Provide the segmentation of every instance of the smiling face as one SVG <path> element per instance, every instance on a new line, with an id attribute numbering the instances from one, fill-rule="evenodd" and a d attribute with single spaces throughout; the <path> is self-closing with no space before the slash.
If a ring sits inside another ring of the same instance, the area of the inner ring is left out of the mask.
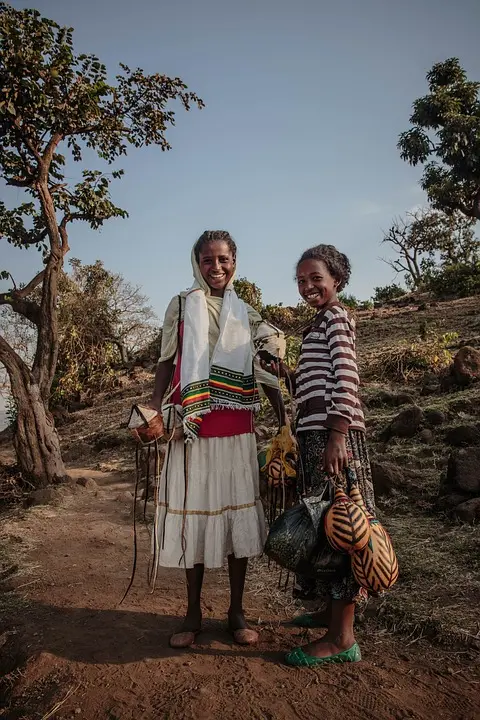
<path id="1" fill-rule="evenodd" d="M 302 262 L 298 265 L 297 272 L 297 283 L 299 292 L 302 298 L 312 307 L 318 309 L 337 299 L 337 288 L 340 282 L 333 277 L 324 261 L 316 259 L 309 259 Z"/>
<path id="2" fill-rule="evenodd" d="M 209 286 L 213 296 L 222 297 L 226 287 L 234 274 L 236 260 L 226 241 L 212 241 L 205 243 L 200 251 L 198 263 L 202 276 Z"/>

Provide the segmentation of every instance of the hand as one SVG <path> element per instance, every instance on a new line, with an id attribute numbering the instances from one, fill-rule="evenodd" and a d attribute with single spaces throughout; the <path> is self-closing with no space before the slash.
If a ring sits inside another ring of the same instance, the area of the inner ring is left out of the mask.
<path id="1" fill-rule="evenodd" d="M 344 468 L 348 467 L 348 455 L 346 445 L 346 437 L 341 433 L 334 430 L 330 430 L 329 436 L 323 458 L 323 467 L 324 471 L 333 476 L 341 474 Z"/>
<path id="2" fill-rule="evenodd" d="M 282 361 L 278 362 L 270 361 L 272 362 L 267 362 L 261 359 L 260 364 L 263 369 L 276 377 L 279 377 L 284 379 L 290 375 L 290 370 L 286 367 Z"/>
<path id="3" fill-rule="evenodd" d="M 159 413 L 161 413 L 162 407 L 162 399 L 160 399 L 154 396 L 150 399 L 150 400 L 145 403 L 145 406 L 158 412 Z"/>

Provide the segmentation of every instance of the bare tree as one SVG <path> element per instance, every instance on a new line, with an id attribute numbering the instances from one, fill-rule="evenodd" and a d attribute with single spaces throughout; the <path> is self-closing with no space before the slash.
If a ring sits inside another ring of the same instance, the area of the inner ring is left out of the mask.
<path id="1" fill-rule="evenodd" d="M 439 263 L 468 262 L 477 257 L 479 244 L 474 235 L 475 220 L 465 217 L 459 213 L 448 214 L 428 208 L 407 213 L 405 218 L 396 218 L 388 231 L 384 235 L 382 244 L 388 244 L 397 255 L 394 259 L 381 258 L 398 274 L 405 273 L 407 285 L 415 289 L 420 288 L 427 271 Z"/>

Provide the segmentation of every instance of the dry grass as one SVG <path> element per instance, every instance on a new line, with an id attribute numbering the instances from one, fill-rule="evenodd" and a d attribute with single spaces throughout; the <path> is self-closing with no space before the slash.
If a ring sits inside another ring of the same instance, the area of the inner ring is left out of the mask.
<path id="1" fill-rule="evenodd" d="M 480 627 L 479 608 L 480 586 L 480 527 L 453 526 L 442 523 L 438 518 L 420 516 L 390 516 L 384 520 L 391 534 L 400 563 L 400 578 L 397 586 L 383 601 L 379 613 L 382 622 L 392 630 L 408 635 L 411 644 L 425 637 L 446 646 L 456 643 L 480 651 Z"/>
<path id="2" fill-rule="evenodd" d="M 419 382 L 427 373 L 438 375 L 451 364 L 453 357 L 450 351 L 446 348 L 444 339 L 440 337 L 424 341 L 416 341 L 383 348 L 379 351 L 365 351 L 361 357 L 361 363 L 362 377 L 367 380 L 388 381 L 404 384 Z"/>

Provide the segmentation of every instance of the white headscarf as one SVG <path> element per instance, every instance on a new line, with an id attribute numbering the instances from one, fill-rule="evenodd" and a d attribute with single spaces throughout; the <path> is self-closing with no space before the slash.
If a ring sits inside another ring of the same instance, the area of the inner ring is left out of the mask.
<path id="1" fill-rule="evenodd" d="M 181 392 L 185 434 L 187 438 L 193 439 L 198 435 L 202 415 L 219 408 L 246 409 L 254 410 L 258 408 L 258 394 L 253 373 L 253 361 L 251 335 L 247 306 L 238 297 L 233 286 L 234 276 L 229 280 L 222 299 L 212 296 L 210 287 L 202 275 L 193 249 L 191 259 L 195 283 L 186 295 L 185 304 L 181 373 Z M 207 304 L 219 311 L 219 336 L 210 359 L 209 338 L 209 313 Z"/>

